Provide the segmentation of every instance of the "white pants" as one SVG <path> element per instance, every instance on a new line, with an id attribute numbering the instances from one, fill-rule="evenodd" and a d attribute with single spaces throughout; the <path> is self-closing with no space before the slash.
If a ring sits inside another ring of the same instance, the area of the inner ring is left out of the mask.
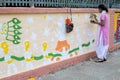
<path id="1" fill-rule="evenodd" d="M 107 58 L 108 46 L 109 45 L 103 45 L 103 34 L 101 32 L 99 44 L 97 44 L 96 53 L 97 53 L 97 57 L 101 59 L 105 59 L 104 58 L 106 59 Z"/>

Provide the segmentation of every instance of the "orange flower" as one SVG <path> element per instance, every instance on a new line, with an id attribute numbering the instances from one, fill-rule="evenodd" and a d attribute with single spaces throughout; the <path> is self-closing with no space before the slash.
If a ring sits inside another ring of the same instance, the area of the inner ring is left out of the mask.
<path id="1" fill-rule="evenodd" d="M 65 39 L 64 41 L 63 41 L 58 41 L 56 49 L 56 51 L 62 52 L 63 48 L 65 47 L 66 52 L 70 47 L 70 46 Z"/>

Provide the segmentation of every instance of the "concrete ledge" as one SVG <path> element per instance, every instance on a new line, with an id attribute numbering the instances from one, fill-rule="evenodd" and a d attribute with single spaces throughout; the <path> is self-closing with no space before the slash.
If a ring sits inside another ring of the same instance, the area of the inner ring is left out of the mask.
<path id="1" fill-rule="evenodd" d="M 15 14 L 20 13 L 32 13 L 30 14 L 35 13 L 47 13 L 45 14 L 50 13 L 66 13 L 67 12 L 67 8 L 20 8 L 22 7 L 18 8 L 14 8 L 11 7 L 7 8 L 0 8 L 0 14 L 12 14 L 10 13 L 14 14 L 15 12 Z M 99 11 L 97 9 L 85 8 L 72 8 L 72 12 L 76 12 L 77 14 L 77 12 L 84 13 L 97 12 Z"/>
<path id="2" fill-rule="evenodd" d="M 87 59 L 92 58 L 90 57 L 95 57 L 96 56 L 95 52 L 91 52 L 77 57 L 75 57 L 65 60 L 52 64 L 45 66 L 32 70 L 18 74 L 8 77 L 1 79 L 0 80 L 26 80 L 31 77 L 42 76 L 51 72 L 53 72 L 59 69 L 67 67 L 71 65 L 76 64 L 80 62 L 85 61 Z"/>
<path id="3" fill-rule="evenodd" d="M 7 7 L 9 8 L 3 7 L 1 7 L 0 10 L 0 14 L 12 14 L 16 13 L 14 14 L 25 13 L 30 13 L 28 14 L 32 13 L 30 14 L 35 13 L 47 13 L 45 14 L 50 13 L 66 13 L 67 12 L 67 8 L 30 8 L 16 7 L 17 8 L 13 7 L 15 8 L 11 7 Z M 98 11 L 98 9 L 96 8 L 72 8 L 72 12 L 81 13 L 97 13 Z M 120 9 L 109 9 L 109 13 L 120 12 Z"/>

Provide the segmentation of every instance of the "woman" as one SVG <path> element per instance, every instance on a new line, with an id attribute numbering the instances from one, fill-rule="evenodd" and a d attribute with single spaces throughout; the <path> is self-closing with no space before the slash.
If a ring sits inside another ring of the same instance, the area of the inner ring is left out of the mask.
<path id="1" fill-rule="evenodd" d="M 100 17 L 100 21 L 97 20 L 96 16 L 94 16 L 95 20 L 91 20 L 91 23 L 96 24 L 98 24 L 100 26 L 98 38 L 97 43 L 97 47 L 96 51 L 98 59 L 94 62 L 103 62 L 107 60 L 106 58 L 107 58 L 108 44 L 108 17 L 107 12 L 108 14 L 108 9 L 102 4 L 98 6 L 99 12 L 101 13 Z"/>

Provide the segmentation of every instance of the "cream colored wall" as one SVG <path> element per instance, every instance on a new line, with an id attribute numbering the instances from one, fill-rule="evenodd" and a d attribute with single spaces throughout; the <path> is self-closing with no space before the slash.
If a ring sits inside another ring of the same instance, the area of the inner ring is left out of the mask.
<path id="1" fill-rule="evenodd" d="M 2 24 L 6 23 L 14 18 L 16 18 L 20 20 L 22 22 L 19 24 L 22 28 L 21 30 L 20 28 L 21 35 L 19 35 L 21 39 L 20 42 L 20 44 L 13 44 L 12 42 L 5 39 L 6 33 L 0 33 L 0 43 L 1 45 L 4 41 L 9 47 L 8 54 L 5 54 L 5 48 L 4 50 L 1 46 L 0 51 L 0 58 L 4 57 L 4 60 L 1 60 L 0 63 L 0 78 L 23 72 L 33 69 L 59 61 L 77 56 L 85 54 L 92 51 L 95 51 L 95 41 L 93 44 L 92 41 L 96 38 L 97 30 L 97 25 L 94 25 L 90 23 L 90 19 L 89 18 L 90 14 L 88 13 L 74 13 L 73 16 L 74 29 L 71 33 L 67 34 L 64 33 L 65 27 L 65 20 L 67 16 L 67 14 L 0 14 L 0 32 L 2 32 L 2 26 L 5 26 Z M 56 51 L 56 47 L 59 40 L 60 41 L 60 45 L 64 46 L 66 48 L 68 47 L 68 50 L 62 50 L 62 52 Z M 31 44 L 27 51 L 25 51 L 25 49 L 24 42 L 27 41 Z M 16 56 L 17 58 L 24 57 L 22 58 L 28 57 L 25 59 L 21 59 L 21 61 L 18 60 L 14 58 L 11 58 L 11 56 Z M 38 60 L 35 59 L 34 56 L 36 57 L 44 55 L 42 56 L 45 56 L 42 59 Z M 54 53 L 51 55 L 58 53 L 58 57 L 48 55 L 48 53 Z M 46 50 L 43 50 L 43 48 L 42 44 L 45 43 L 47 47 L 46 46 Z M 83 47 L 82 45 L 86 44 L 90 41 L 90 45 Z M 26 62 L 26 59 L 29 58 L 30 62 Z M 73 51 L 70 55 L 69 52 L 71 50 L 73 50 Z M 12 62 L 8 64 L 7 62 L 11 60 Z M 66 41 L 67 43 L 65 44 L 64 42 Z M 74 48 L 75 49 L 77 50 L 75 52 Z M 69 47 L 67 46 L 70 46 L 70 49 Z M 27 66 L 28 64 L 28 68 Z"/>

